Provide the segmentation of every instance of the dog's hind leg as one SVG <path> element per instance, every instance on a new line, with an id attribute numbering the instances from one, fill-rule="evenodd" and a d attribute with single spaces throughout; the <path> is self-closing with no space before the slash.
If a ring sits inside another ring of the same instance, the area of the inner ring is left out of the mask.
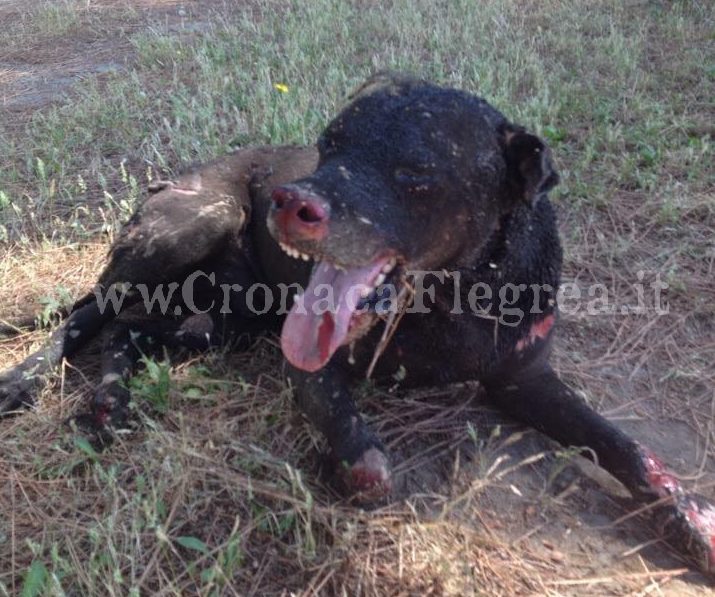
<path id="1" fill-rule="evenodd" d="M 111 428 L 120 428 L 126 425 L 129 414 L 130 393 L 128 384 L 137 367 L 142 355 L 152 355 L 163 349 L 184 349 L 194 352 L 201 351 L 231 342 L 238 330 L 244 331 L 237 321 L 225 326 L 218 316 L 207 314 L 197 314 L 180 321 L 164 319 L 117 320 L 104 329 L 101 359 L 101 381 L 95 392 L 90 412 L 72 418 L 83 429 L 99 433 L 103 442 L 107 443 L 109 437 L 103 432 Z"/>
<path id="2" fill-rule="evenodd" d="M 77 307 L 69 316 L 52 334 L 49 340 L 43 347 L 27 357 L 24 361 L 0 375 L 0 414 L 33 404 L 35 391 L 45 377 L 60 365 L 63 359 L 69 357 L 88 341 L 97 334 L 105 323 L 115 317 L 116 313 L 110 308 L 102 308 L 94 298 L 79 301 Z"/>
<path id="3" fill-rule="evenodd" d="M 623 483 L 638 501 L 651 505 L 659 516 L 669 541 L 695 559 L 703 571 L 715 575 L 715 508 L 701 496 L 687 493 L 675 476 L 669 472 L 656 456 L 592 409 L 555 375 L 548 365 L 540 365 L 532 369 L 526 368 L 510 378 L 492 378 L 484 383 L 488 396 L 500 408 L 566 446 L 584 447 L 584 455 L 596 459 L 598 464 Z"/>
<path id="4" fill-rule="evenodd" d="M 248 191 L 249 176 L 255 152 L 248 150 L 239 152 L 182 176 L 177 183 L 165 183 L 153 189 L 154 193 L 145 199 L 121 232 L 111 249 L 108 263 L 99 277 L 98 286 L 106 295 L 126 284 L 136 287 L 142 285 L 154 289 L 165 283 L 184 279 L 201 261 L 221 253 L 231 242 L 236 243 L 250 210 Z M 101 309 L 93 292 L 76 303 L 74 310 L 52 335 L 47 345 L 10 370 L 0 374 L 0 414 L 34 403 L 34 393 L 42 378 L 72 354 L 116 315 L 119 309 Z M 124 307 L 141 297 L 127 293 Z"/>

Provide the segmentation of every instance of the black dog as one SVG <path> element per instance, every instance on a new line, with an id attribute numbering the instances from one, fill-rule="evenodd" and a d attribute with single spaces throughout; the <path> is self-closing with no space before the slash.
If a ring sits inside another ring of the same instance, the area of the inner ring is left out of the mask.
<path id="1" fill-rule="evenodd" d="M 200 348 L 280 325 L 280 297 L 290 288 L 302 288 L 282 325 L 281 343 L 298 404 L 327 439 L 347 490 L 374 499 L 390 492 L 389 461 L 379 440 L 363 421 L 350 393 L 356 382 L 369 374 L 409 387 L 479 380 L 494 404 L 565 445 L 580 447 L 626 486 L 639 501 L 656 504 L 671 538 L 707 572 L 715 572 L 715 509 L 698 496 L 687 494 L 656 457 L 586 406 L 554 373 L 547 362 L 556 317 L 561 255 L 553 211 L 546 194 L 559 181 L 543 141 L 512 124 L 486 102 L 469 94 L 394 75 L 378 75 L 363 85 L 319 139 L 317 148 L 249 148 L 184 175 L 175 183 L 159 183 L 125 227 L 100 278 L 98 292 L 83 298 L 53 335 L 49 345 L 0 377 L 0 410 L 7 411 L 30 402 L 38 380 L 113 319 L 120 309 L 103 305 L 108 293 L 135 307 L 158 287 L 182 288 L 182 300 L 171 302 L 170 317 L 136 320 L 118 319 L 106 328 L 101 381 L 90 418 L 99 427 L 122 425 L 128 413 L 126 382 L 147 342 Z M 509 317 L 500 307 L 508 297 Z"/>

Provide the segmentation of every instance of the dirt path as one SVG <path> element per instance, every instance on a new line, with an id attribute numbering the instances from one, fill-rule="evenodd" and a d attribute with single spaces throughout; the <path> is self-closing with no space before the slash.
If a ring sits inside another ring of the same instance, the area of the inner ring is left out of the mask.
<path id="1" fill-rule="evenodd" d="M 0 23 L 4 24 L 0 38 L 0 108 L 9 127 L 16 129 L 34 112 L 66 98 L 76 83 L 87 76 L 114 73 L 126 69 L 135 56 L 129 36 L 142 32 L 161 31 L 165 33 L 194 30 L 202 24 L 202 16 L 215 2 L 160 0 L 125 1 L 119 0 L 90 0 L 86 2 L 43 0 L 7 0 L 0 4 Z"/>

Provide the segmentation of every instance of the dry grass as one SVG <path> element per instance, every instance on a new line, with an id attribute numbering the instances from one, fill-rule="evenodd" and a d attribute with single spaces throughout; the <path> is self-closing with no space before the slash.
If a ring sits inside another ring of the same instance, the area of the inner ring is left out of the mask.
<path id="1" fill-rule="evenodd" d="M 657 272 L 669 284 L 667 317 L 652 312 L 564 317 L 555 358 L 556 367 L 590 402 L 664 456 L 691 486 L 714 498 L 715 368 L 713 116 L 713 13 L 703 4 L 548 2 L 455 2 L 448 7 L 428 2 L 296 3 L 292 8 L 264 0 L 251 3 L 45 2 L 1 6 L 0 18 L 16 26 L 0 33 L 0 81 L 10 85 L 8 118 L 0 123 L 0 240 L 5 235 L 0 266 L 0 322 L 58 306 L 67 294 L 76 297 L 92 285 L 112 234 L 149 176 L 248 142 L 301 142 L 312 138 L 349 88 L 374 67 L 409 68 L 433 79 L 477 91 L 550 140 L 564 179 L 555 196 L 567 253 L 564 278 L 584 288 L 596 281 L 608 287 L 612 303 L 636 305 L 639 270 L 646 288 Z M 147 402 L 137 405 L 137 427 L 107 453 L 97 454 L 60 424 L 85 406 L 97 381 L 96 348 L 62 369 L 44 390 L 34 411 L 0 422 L 0 594 L 125 594 L 602 595 L 699 595 L 711 592 L 632 512 L 633 506 L 609 478 L 479 403 L 475 387 L 439 388 L 400 396 L 365 387 L 361 404 L 396 458 L 397 490 L 393 502 L 368 512 L 345 503 L 320 481 L 322 441 L 297 413 L 281 375 L 280 355 L 269 339 L 245 354 L 212 354 L 173 365 L 166 415 Z M 32 98 L 34 74 L 58 64 L 73 66 L 70 102 L 13 104 L 26 91 Z M 0 370 L 18 361 L 47 337 L 44 331 L 0 340 Z M 99 45 L 87 73 L 110 53 L 122 72 L 79 77 L 78 40 Z M 273 81 L 286 81 L 292 90 L 285 98 L 273 92 Z M 158 391 L 154 379 L 142 376 L 144 394 Z M 34 59 L 38 71 L 23 74 L 16 66 Z"/>

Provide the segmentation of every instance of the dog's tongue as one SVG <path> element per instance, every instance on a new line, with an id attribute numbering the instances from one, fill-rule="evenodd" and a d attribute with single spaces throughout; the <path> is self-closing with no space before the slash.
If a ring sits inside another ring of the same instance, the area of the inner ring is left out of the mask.
<path id="1" fill-rule="evenodd" d="M 316 371 L 325 365 L 336 351 L 344 342 L 349 332 L 351 319 L 360 298 L 360 291 L 365 287 L 371 287 L 373 281 L 380 272 L 386 260 L 380 259 L 368 266 L 341 270 L 325 262 L 319 262 L 314 269 L 304 294 L 297 296 L 295 302 L 284 323 L 281 336 L 281 347 L 286 359 L 297 368 L 308 371 Z"/>

